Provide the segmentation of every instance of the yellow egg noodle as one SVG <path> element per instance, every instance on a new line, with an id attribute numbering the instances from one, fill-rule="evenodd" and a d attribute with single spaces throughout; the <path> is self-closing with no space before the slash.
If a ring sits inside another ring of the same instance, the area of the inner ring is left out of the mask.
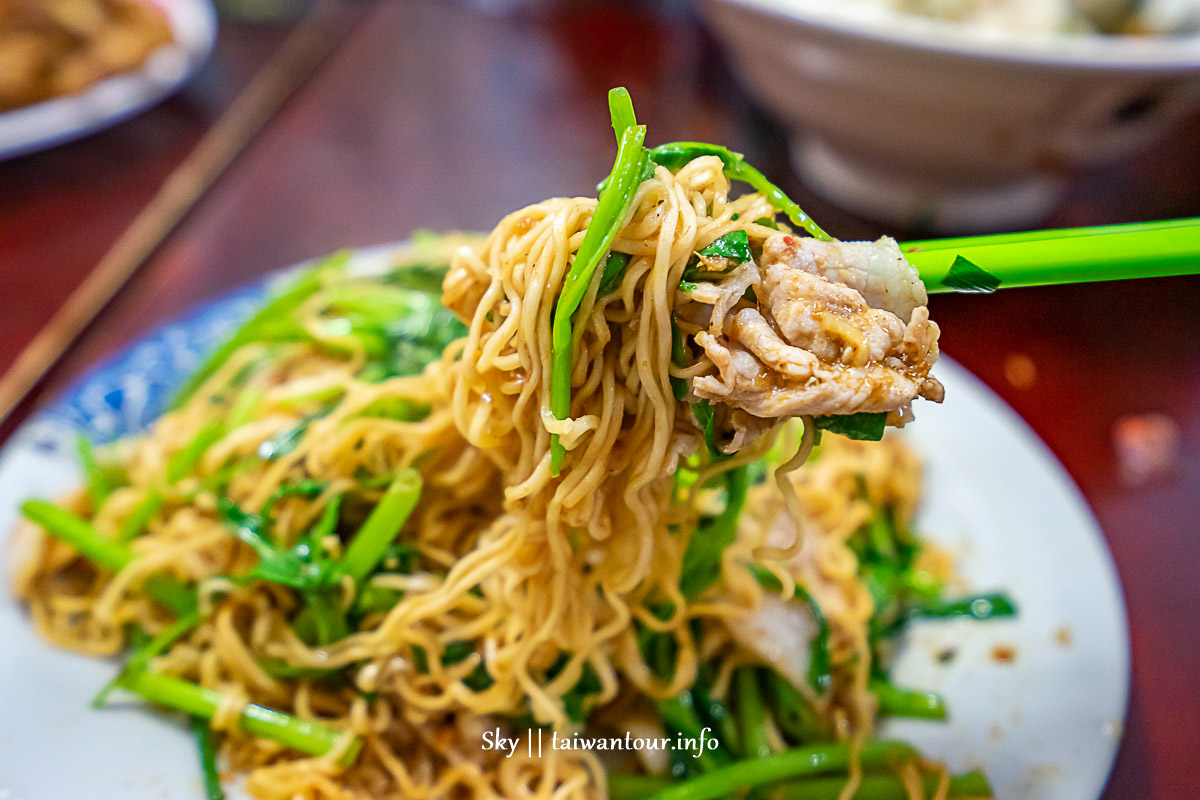
<path id="1" fill-rule="evenodd" d="M 927 367 L 936 359 L 936 330 L 919 300 L 893 314 L 894 301 L 867 303 L 872 287 L 838 272 L 836 247 L 790 233 L 771 198 L 757 191 L 734 196 L 720 157 L 702 154 L 675 168 L 652 166 L 638 183 L 608 250 L 622 257 L 597 269 L 572 319 L 569 414 L 560 420 L 551 410 L 555 304 L 598 208 L 595 198 L 554 198 L 511 213 L 486 237 L 424 237 L 377 275 L 335 258 L 304 273 L 275 318 L 250 323 L 184 400 L 143 435 L 102 448 L 92 458 L 93 483 L 63 501 L 71 517 L 131 554 L 120 570 L 106 568 L 38 525 L 26 525 L 16 590 L 47 641 L 96 656 L 116 656 L 148 636 L 161 642 L 123 674 L 172 677 L 215 692 L 208 724 L 218 733 L 226 773 L 245 773 L 248 793 L 260 799 L 651 797 L 702 775 L 722 777 L 743 761 L 811 747 L 830 747 L 831 769 L 806 778 L 807 798 L 832 781 L 835 798 L 878 783 L 913 797 L 990 796 L 980 776 L 953 777 L 906 746 L 873 743 L 892 632 L 914 617 L 917 601 L 938 602 L 949 564 L 910 531 L 921 494 L 920 465 L 899 436 L 856 442 L 825 423 L 833 413 L 902 424 L 914 396 L 941 397 Z M 316 755 L 246 729 L 249 703 L 333 730 L 329 752 Z M 364 561 L 356 538 L 412 495 L 384 551 Z M 182 616 L 165 607 L 157 589 L 165 575 L 195 595 L 194 623 L 163 635 Z M 684 741 L 696 719 L 719 744 L 701 757 L 622 742 Z M 901 562 L 894 606 L 881 611 L 864 570 Z M 393 363 L 412 335 L 453 339 L 407 367 Z M 782 777 L 755 796 L 791 796 Z M 414 287 L 410 275 L 444 277 L 441 286 Z M 801 263 L 809 265 L 801 286 L 788 282 Z"/>

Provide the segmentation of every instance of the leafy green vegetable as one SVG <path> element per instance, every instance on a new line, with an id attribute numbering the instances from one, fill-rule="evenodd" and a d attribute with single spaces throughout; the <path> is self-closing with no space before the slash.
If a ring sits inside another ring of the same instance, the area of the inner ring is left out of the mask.
<path id="1" fill-rule="evenodd" d="M 745 502 L 749 481 L 749 473 L 745 465 L 726 471 L 726 506 L 718 516 L 701 521 L 688 543 L 684 555 L 680 583 L 681 590 L 686 597 L 696 597 L 720 578 L 721 562 L 724 552 L 736 538 L 738 520 Z"/>
<path id="2" fill-rule="evenodd" d="M 740 791 L 816 775 L 844 772 L 849 767 L 852 746 L 848 743 L 807 746 L 759 758 L 748 759 L 724 765 L 689 780 L 664 787 L 652 796 L 656 800 L 713 800 L 734 796 Z M 868 741 L 861 746 L 858 756 L 864 769 L 894 764 L 916 757 L 916 753 L 908 743 L 896 741 Z"/>
<path id="3" fill-rule="evenodd" d="M 551 409 L 557 419 L 566 419 L 570 413 L 570 384 L 572 369 L 572 318 L 583 299 L 598 267 L 627 217 L 637 188 L 641 183 L 647 159 L 644 147 L 646 128 L 632 124 L 635 120 L 628 92 L 622 87 L 609 92 L 609 101 L 614 130 L 620 129 L 618 154 L 607 186 L 601 191 L 596 209 L 564 282 L 555 309 L 552 326 L 551 381 Z M 551 446 L 551 473 L 558 476 L 566 452 L 555 434 Z"/>
<path id="4" fill-rule="evenodd" d="M 172 407 L 182 406 L 238 349 L 251 342 L 302 340 L 308 338 L 308 334 L 290 318 L 293 313 L 306 298 L 321 287 L 329 273 L 342 270 L 350 259 L 350 252 L 341 252 L 326 259 L 314 268 L 303 272 L 281 292 L 273 298 L 214 350 L 185 383 Z"/>
<path id="5" fill-rule="evenodd" d="M 710 245 L 699 251 L 699 255 L 710 258 L 716 257 L 729 259 L 738 263 L 743 263 L 752 259 L 749 237 L 746 231 L 739 229 L 726 234 L 718 238 Z"/>
<path id="6" fill-rule="evenodd" d="M 279 548 L 268 541 L 262 516 L 244 511 L 229 498 L 221 497 L 218 501 L 218 513 L 221 518 L 238 538 L 253 549 L 259 558 L 259 564 L 240 578 L 245 579 L 257 578 L 284 585 L 301 591 L 325 588 L 331 586 L 335 580 L 332 566 L 307 548 Z"/>
<path id="7" fill-rule="evenodd" d="M 620 287 L 632 257 L 623 253 L 611 252 L 606 259 L 598 291 L 599 296 L 610 294 Z"/>
<path id="8" fill-rule="evenodd" d="M 99 509 L 114 489 L 114 482 L 106 469 L 101 466 L 97 459 L 90 439 L 81 432 L 76 435 L 75 441 L 77 452 L 84 474 L 87 494 L 91 507 L 95 510 Z"/>
<path id="9" fill-rule="evenodd" d="M 217 762 L 217 755 L 218 751 L 215 733 L 206 720 L 193 717 L 190 723 L 195 741 L 197 745 L 204 784 L 206 800 L 226 800 L 221 783 Z"/>
<path id="10" fill-rule="evenodd" d="M 776 672 L 768 670 L 765 679 L 765 695 L 777 726 L 781 733 L 793 744 L 809 744 L 829 738 L 824 725 L 805 697 L 790 683 Z"/>
<path id="11" fill-rule="evenodd" d="M 321 414 L 312 414 L 302 418 L 294 425 L 284 429 L 273 437 L 261 443 L 257 451 L 258 457 L 265 461 L 276 460 L 294 451 L 303 438 L 312 422 L 319 418 Z"/>
<path id="12" fill-rule="evenodd" d="M 832 662 L 830 646 L 830 626 L 820 606 L 804 587 L 797 583 L 794 588 L 793 598 L 806 604 L 817 625 L 818 631 L 814 639 L 810 656 L 809 683 L 816 692 L 826 692 L 832 685 Z M 762 565 L 754 564 L 748 566 L 752 574 L 760 585 L 769 591 L 781 593 L 783 586 L 778 577 Z"/>
<path id="13" fill-rule="evenodd" d="M 178 482 L 191 473 L 210 446 L 219 440 L 224 433 L 224 425 L 220 419 L 214 418 L 207 421 L 199 430 L 185 447 L 172 455 L 167 464 L 166 475 L 168 482 L 173 484 Z"/>
<path id="14" fill-rule="evenodd" d="M 343 734 L 318 722 L 302 720 L 287 714 L 255 704 L 247 704 L 240 715 L 240 727 L 250 735 L 275 741 L 285 746 L 310 755 L 319 756 L 327 754 L 341 742 Z M 226 701 L 222 693 L 168 675 L 141 670 L 127 673 L 120 679 L 120 687 L 143 697 L 153 703 L 175 709 L 209 721 Z M 357 758 L 360 744 L 356 738 L 339 761 L 346 767 Z"/>
<path id="15" fill-rule="evenodd" d="M 671 351 L 671 365 L 682 368 L 687 366 L 688 355 L 682 334 L 676 320 L 672 316 L 671 323 L 672 336 Z M 685 379 L 674 376 L 670 378 L 673 395 L 676 401 L 682 401 L 688 392 L 688 386 Z"/>
<path id="16" fill-rule="evenodd" d="M 915 604 L 906 609 L 901 619 L 888 628 L 887 633 L 892 633 L 908 622 L 917 619 L 944 619 L 958 617 L 968 617 L 981 621 L 1015 616 L 1018 612 L 1015 604 L 1008 595 L 1001 593 L 991 593 L 950 600 L 933 601 Z"/>
<path id="17" fill-rule="evenodd" d="M 133 553 L 127 545 L 104 536 L 90 523 L 54 504 L 41 500 L 29 500 L 22 505 L 21 512 L 27 519 L 39 525 L 49 534 L 71 546 L 82 556 L 100 567 L 117 573 L 133 560 Z M 144 581 L 142 590 L 153 599 L 179 614 L 187 614 L 195 608 L 195 592 L 171 576 L 161 574 L 151 576 Z"/>
<path id="18" fill-rule="evenodd" d="M 878 441 L 882 439 L 886 426 L 887 412 L 876 413 L 861 412 L 851 414 L 829 415 L 814 418 L 817 430 L 841 435 L 854 440 L 865 441 Z"/>
<path id="19" fill-rule="evenodd" d="M 164 501 L 162 495 L 152 489 L 133 509 L 121 524 L 117 538 L 119 542 L 126 543 L 138 537 L 143 533 L 151 519 L 158 514 L 162 507 Z"/>
<path id="20" fill-rule="evenodd" d="M 1001 283 L 1000 279 L 977 265 L 962 255 L 957 255 L 942 283 L 946 287 L 960 292 L 993 293 L 1000 287 Z"/>
<path id="21" fill-rule="evenodd" d="M 885 680 L 877 679 L 871 681 L 869 689 L 877 697 L 880 715 L 923 719 L 944 720 L 947 715 L 944 699 L 937 693 L 899 688 Z"/>
<path id="22" fill-rule="evenodd" d="M 359 584 L 377 568 L 417 504 L 422 490 L 422 482 L 419 472 L 410 468 L 405 468 L 397 471 L 390 486 L 351 541 L 341 561 L 339 571 Z"/>
<path id="23" fill-rule="evenodd" d="M 310 499 L 319 495 L 329 486 L 328 481 L 313 479 L 305 479 L 297 482 L 282 485 L 268 497 L 259 513 L 264 522 L 269 522 L 274 504 L 288 497 L 297 496 Z"/>
<path id="24" fill-rule="evenodd" d="M 691 406 L 694 416 L 702 431 L 710 455 L 715 459 L 720 460 L 728 457 L 721 450 L 716 440 L 715 429 L 715 410 L 711 402 L 706 399 L 701 399 Z"/>
<path id="25" fill-rule="evenodd" d="M 200 621 L 200 614 L 194 610 L 186 613 L 155 636 L 145 641 L 135 649 L 120 672 L 100 690 L 91 702 L 92 708 L 98 709 L 104 706 L 110 693 L 117 688 L 123 675 L 128 672 L 147 669 L 153 659 L 166 651 L 169 647 L 196 627 Z"/>
<path id="26" fill-rule="evenodd" d="M 744 756 L 748 758 L 760 758 L 771 754 L 772 750 L 768 741 L 766 728 L 767 714 L 760 687 L 756 667 L 741 667 L 735 672 L 734 681 L 739 734 L 743 749 Z"/>
<path id="27" fill-rule="evenodd" d="M 676 735 L 698 740 L 706 726 L 700 716 L 692 690 L 684 690 L 673 697 L 657 702 L 658 711 L 668 731 Z M 694 759 L 699 770 L 705 772 L 715 769 L 732 761 L 731 755 L 720 742 L 712 743 L 712 735 L 706 734 L 712 748 L 700 754 Z"/>
<path id="28" fill-rule="evenodd" d="M 717 145 L 697 142 L 676 142 L 658 146 L 649 150 L 649 156 L 652 161 L 676 172 L 689 162 L 701 156 L 716 156 L 722 161 L 725 174 L 731 180 L 739 180 L 747 183 L 754 189 L 764 195 L 775 208 L 786 215 L 792 223 L 805 229 L 811 236 L 827 242 L 833 240 L 800 207 L 760 172 L 745 162 L 743 155 Z"/>

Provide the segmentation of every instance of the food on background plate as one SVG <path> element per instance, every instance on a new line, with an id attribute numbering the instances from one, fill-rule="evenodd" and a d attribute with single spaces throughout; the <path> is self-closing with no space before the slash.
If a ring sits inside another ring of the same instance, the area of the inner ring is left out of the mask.
<path id="1" fill-rule="evenodd" d="M 14 109 L 56 97 L 80 93 L 105 78 L 138 70 L 155 50 L 172 42 L 172 35 L 165 13 L 149 0 L 0 0 L 0 111 Z"/>
<path id="2" fill-rule="evenodd" d="M 1032 33 L 1084 33 L 1165 34 L 1197 32 L 1200 28 L 1200 2 L 1196 0 L 849 0 L 858 3 L 990 29 Z"/>
<path id="3" fill-rule="evenodd" d="M 873 738 L 879 716 L 946 717 L 941 697 L 889 681 L 889 658 L 910 624 L 954 616 L 983 620 L 1015 613 L 1005 595 L 945 598 L 951 563 L 912 529 L 922 485 L 918 460 L 886 427 L 909 423 L 915 398 L 941 401 L 942 387 L 928 372 L 937 357 L 937 328 L 928 318 L 923 285 L 892 242 L 837 243 L 740 156 L 710 144 L 676 143 L 648 149 L 624 91 L 610 95 L 619 156 L 598 198 L 554 198 L 511 213 L 486 237 L 421 236 L 387 272 L 364 275 L 349 256 L 336 256 L 298 275 L 210 357 L 147 434 L 97 448 L 80 441 L 87 485 L 60 505 L 37 499 L 24 504 L 32 550 L 15 584 L 38 629 L 50 642 L 126 662 L 97 704 L 119 689 L 192 715 L 212 796 L 219 796 L 218 753 L 256 798 L 659 797 L 846 797 L 858 787 L 882 797 L 991 797 L 982 774 L 953 775 L 906 743 Z M 752 191 L 733 195 L 731 181 L 747 181 Z"/>

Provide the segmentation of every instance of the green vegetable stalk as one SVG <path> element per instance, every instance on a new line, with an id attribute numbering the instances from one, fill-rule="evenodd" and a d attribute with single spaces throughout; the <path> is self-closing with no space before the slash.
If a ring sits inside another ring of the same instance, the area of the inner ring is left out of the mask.
<path id="1" fill-rule="evenodd" d="M 729 797 L 738 791 L 818 775 L 842 772 L 848 768 L 851 756 L 850 745 L 844 743 L 810 746 L 760 758 L 739 761 L 662 789 L 652 796 L 653 800 L 712 800 Z M 860 752 L 860 760 L 864 769 L 894 765 L 916 756 L 914 749 L 906 743 L 895 741 L 876 741 L 864 744 Z"/>
<path id="2" fill-rule="evenodd" d="M 644 126 L 637 126 L 628 92 L 621 87 L 609 92 L 610 112 L 619 143 L 618 154 L 607 185 L 600 193 L 597 206 L 578 251 L 566 277 L 556 305 L 552 327 L 551 370 L 551 409 L 557 419 L 567 419 L 570 413 L 570 382 L 572 370 L 573 316 L 585 296 L 595 274 L 627 216 L 635 193 L 642 180 L 647 161 L 644 146 L 646 131 Z M 553 475 L 559 475 L 566 452 L 555 434 L 551 447 L 551 470 Z"/>
<path id="3" fill-rule="evenodd" d="M 242 729 L 253 736 L 273 740 L 285 746 L 310 755 L 319 756 L 329 753 L 341 742 L 344 734 L 320 723 L 306 721 L 278 711 L 254 704 L 248 704 L 241 713 L 240 722 Z M 182 711 L 195 717 L 211 720 L 225 698 L 221 693 L 184 680 L 153 672 L 137 670 L 122 676 L 119 685 L 153 703 Z M 356 738 L 340 760 L 343 765 L 349 765 L 357 758 L 359 743 Z"/>
<path id="4" fill-rule="evenodd" d="M 41 500 L 31 500 L 23 503 L 21 511 L 26 518 L 39 525 L 50 535 L 61 540 L 98 566 L 113 572 L 118 572 L 133 561 L 133 552 L 127 545 L 104 536 L 93 525 L 55 504 Z M 153 575 L 145 581 L 142 588 L 147 595 L 181 615 L 188 613 L 195 608 L 195 593 L 173 577 L 165 575 Z"/>
<path id="5" fill-rule="evenodd" d="M 419 473 L 412 469 L 407 468 L 398 471 L 387 491 L 352 540 L 343 557 L 339 568 L 340 572 L 353 578 L 356 583 L 360 583 L 376 569 L 417 504 L 422 488 L 422 481 Z"/>

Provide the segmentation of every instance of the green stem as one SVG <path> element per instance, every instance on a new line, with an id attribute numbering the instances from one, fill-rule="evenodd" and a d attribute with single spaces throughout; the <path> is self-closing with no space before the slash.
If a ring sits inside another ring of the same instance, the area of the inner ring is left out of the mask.
<path id="1" fill-rule="evenodd" d="M 22 505 L 21 511 L 26 518 L 39 525 L 50 535 L 68 544 L 81 555 L 98 566 L 115 573 L 127 566 L 133 559 L 133 552 L 128 546 L 102 535 L 93 525 L 55 504 L 40 500 L 29 500 Z M 190 612 L 195 606 L 195 593 L 173 577 L 166 575 L 153 575 L 146 579 L 142 588 L 147 595 L 181 615 Z"/>
<path id="2" fill-rule="evenodd" d="M 771 750 L 766 734 L 766 711 L 758 681 L 757 670 L 753 667 L 742 667 L 735 672 L 736 709 L 743 755 L 747 758 L 761 758 L 771 754 Z"/>
<path id="3" fill-rule="evenodd" d="M 92 443 L 84 433 L 78 433 L 76 437 L 76 447 L 84 474 L 88 497 L 93 510 L 98 511 L 112 491 L 113 487 L 108 477 L 97 461 Z"/>
<path id="4" fill-rule="evenodd" d="M 846 786 L 846 778 L 820 778 L 797 782 L 784 786 L 778 796 L 779 800 L 837 800 Z M 902 780 L 889 776 L 864 776 L 853 796 L 855 800 L 909 800 L 910 795 Z M 991 789 L 985 777 L 980 773 L 968 773 L 963 775 L 950 777 L 948 798 L 973 798 L 979 800 L 992 797 Z M 926 794 L 930 795 L 937 790 L 939 782 L 936 776 L 926 775 L 921 778 Z"/>
<path id="5" fill-rule="evenodd" d="M 92 701 L 91 706 L 96 709 L 102 708 L 113 690 L 119 686 L 124 675 L 129 672 L 146 670 L 152 660 L 164 652 L 173 644 L 192 630 L 200 621 L 199 611 L 192 611 L 183 615 L 156 635 L 148 642 L 131 655 L 122 670 L 99 691 Z"/>
<path id="6" fill-rule="evenodd" d="M 126 543 L 140 536 L 143 532 L 151 519 L 159 513 L 163 504 L 163 496 L 156 491 L 151 490 L 134 508 L 122 523 L 119 530 L 118 541 Z"/>
<path id="7" fill-rule="evenodd" d="M 911 264 L 917 269 L 929 293 L 970 290 L 971 277 L 984 279 L 976 289 L 1019 287 L 1200 273 L 1200 218 L 1158 222 L 970 237 L 907 243 L 900 246 Z"/>
<path id="8" fill-rule="evenodd" d="M 703 156 L 717 156 L 722 162 L 725 174 L 731 179 L 743 181 L 767 198 L 774 208 L 786 215 L 793 224 L 803 228 L 814 238 L 828 242 L 833 238 L 822 229 L 792 200 L 777 186 L 767 179 L 760 171 L 746 163 L 743 155 L 721 146 L 698 142 L 675 142 L 661 145 L 650 150 L 650 157 L 654 162 L 676 171 L 691 160 Z"/>
<path id="9" fill-rule="evenodd" d="M 880 715 L 921 719 L 944 720 L 948 714 L 943 697 L 934 692 L 902 689 L 886 681 L 876 680 L 870 683 L 870 690 L 878 700 Z"/>
<path id="10" fill-rule="evenodd" d="M 618 130 L 618 154 L 606 186 L 599 194 L 598 204 L 563 284 L 555 309 L 552 328 L 551 379 L 551 410 L 557 419 L 567 419 L 570 413 L 570 385 L 572 369 L 572 318 L 585 296 L 598 267 L 608 252 L 627 215 L 637 189 L 641 183 L 646 162 L 644 143 L 646 131 L 644 126 L 628 125 L 635 120 L 627 92 L 622 87 L 610 91 L 609 101 L 614 130 Z M 565 455 L 565 451 L 555 434 L 551 447 L 551 469 L 553 476 L 559 474 Z"/>
<path id="11" fill-rule="evenodd" d="M 310 755 L 319 756 L 329 753 L 342 739 L 343 733 L 319 723 L 306 721 L 278 711 L 254 704 L 247 704 L 240 715 L 240 726 L 250 735 L 275 741 L 293 749 Z M 226 698 L 221 693 L 184 680 L 149 671 L 135 671 L 121 677 L 120 687 L 139 695 L 153 703 L 175 709 L 210 721 Z M 357 739 L 341 760 L 345 766 L 357 758 L 358 744 Z"/>
<path id="12" fill-rule="evenodd" d="M 711 744 L 713 737 L 704 733 L 706 727 L 697 710 L 694 696 L 690 690 L 685 690 L 674 697 L 658 702 L 659 713 L 668 727 L 679 735 L 698 741 L 701 735 L 705 735 Z M 708 772 L 730 762 L 730 756 L 723 743 L 717 742 L 712 748 L 696 755 L 695 762 L 702 772 Z"/>
<path id="13" fill-rule="evenodd" d="M 610 773 L 608 777 L 609 800 L 644 800 L 671 786 L 671 779 L 657 776 Z M 838 800 L 848 781 L 845 777 L 819 777 L 790 783 L 782 786 L 777 796 L 781 800 Z M 864 776 L 854 796 L 854 800 L 908 800 L 910 796 L 903 782 L 899 779 L 888 776 Z M 974 798 L 978 800 L 992 797 L 992 791 L 985 777 L 979 772 L 950 777 L 948 798 Z M 939 782 L 936 776 L 922 776 L 922 783 L 927 794 L 935 793 Z"/>
<path id="14" fill-rule="evenodd" d="M 803 694 L 784 678 L 772 670 L 768 673 L 766 683 L 766 696 L 777 726 L 783 735 L 794 744 L 805 744 L 820 740 L 826 737 L 821 721 Z"/>
<path id="15" fill-rule="evenodd" d="M 200 428 L 193 438 L 184 448 L 172 455 L 168 462 L 166 469 L 167 481 L 172 484 L 176 483 L 191 473 L 209 447 L 220 439 L 223 434 L 223 425 L 220 419 L 212 419 Z"/>
<path id="16" fill-rule="evenodd" d="M 889 635 L 896 632 L 906 626 L 908 622 L 919 619 L 946 619 L 960 617 L 966 617 L 979 621 L 984 621 L 1015 616 L 1017 612 L 1016 605 L 1009 596 L 1003 593 L 977 595 L 953 600 L 941 600 L 918 604 L 911 607 L 883 632 Z"/>
<path id="17" fill-rule="evenodd" d="M 663 789 L 653 796 L 653 800 L 713 800 L 730 796 L 733 792 L 790 780 L 846 770 L 850 762 L 850 746 L 846 744 L 831 744 L 799 748 L 763 758 L 740 761 Z M 893 741 L 867 742 L 860 751 L 860 761 L 864 768 L 891 765 L 917 755 L 908 743 Z"/>
<path id="18" fill-rule="evenodd" d="M 352 540 L 341 562 L 339 569 L 342 573 L 350 576 L 359 584 L 374 571 L 384 556 L 388 546 L 393 542 L 417 504 L 422 488 L 422 482 L 419 472 L 410 468 L 399 470 L 386 492 Z"/>
<path id="19" fill-rule="evenodd" d="M 608 791 L 608 800 L 643 800 L 671 786 L 671 779 L 657 776 L 620 773 L 609 773 L 607 777 Z"/>
<path id="20" fill-rule="evenodd" d="M 204 719 L 192 718 L 191 726 L 198 750 L 204 784 L 206 800 L 225 800 L 225 795 L 221 783 L 217 760 L 218 749 L 215 733 Z"/>
<path id="21" fill-rule="evenodd" d="M 55 504 L 41 500 L 29 500 L 22 505 L 21 511 L 26 518 L 42 527 L 48 533 L 66 543 L 93 563 L 110 571 L 118 572 L 134 559 L 130 548 L 101 534 L 93 525 Z"/>

